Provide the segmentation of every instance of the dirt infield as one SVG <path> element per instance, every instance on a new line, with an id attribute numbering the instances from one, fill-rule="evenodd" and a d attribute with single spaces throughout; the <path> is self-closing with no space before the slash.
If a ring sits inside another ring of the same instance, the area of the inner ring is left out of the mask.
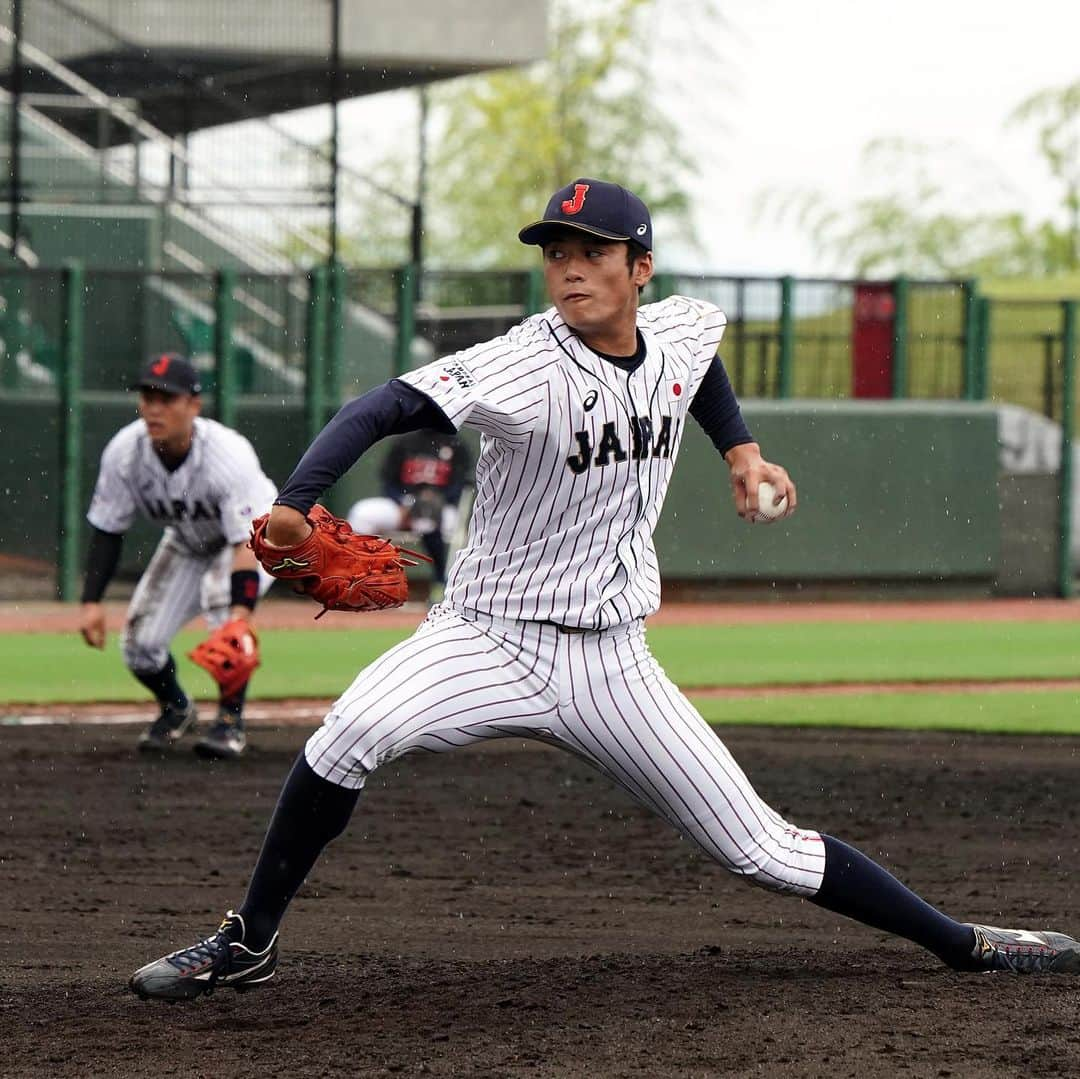
<path id="1" fill-rule="evenodd" d="M 0 902 L 0 1076 L 270 1075 L 679 1076 L 1057 1076 L 1075 1073 L 1080 979 L 953 975 L 915 948 L 797 901 L 755 891 L 720 871 L 599 777 L 565 754 L 509 741 L 438 757 L 407 757 L 375 773 L 350 828 L 316 868 L 285 923 L 280 974 L 266 989 L 240 997 L 227 992 L 186 1007 L 140 1002 L 123 989 L 132 968 L 209 930 L 227 907 L 237 902 L 282 778 L 305 735 L 297 728 L 259 728 L 250 758 L 233 765 L 210 765 L 185 752 L 160 762 L 135 755 L 130 727 L 5 727 L 0 772 L 2 895 Z M 798 823 L 832 832 L 877 855 L 935 902 L 963 917 L 1003 924 L 1080 929 L 1075 879 L 1080 741 L 849 732 L 730 730 L 724 737 L 767 799 Z"/>

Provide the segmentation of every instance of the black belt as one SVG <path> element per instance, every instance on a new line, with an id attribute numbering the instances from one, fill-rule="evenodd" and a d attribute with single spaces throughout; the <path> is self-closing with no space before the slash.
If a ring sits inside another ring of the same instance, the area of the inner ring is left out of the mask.
<path id="1" fill-rule="evenodd" d="M 569 626 L 549 621 L 544 621 L 539 624 L 554 626 L 559 632 L 567 634 L 581 634 L 595 631 L 587 627 L 583 627 Z"/>

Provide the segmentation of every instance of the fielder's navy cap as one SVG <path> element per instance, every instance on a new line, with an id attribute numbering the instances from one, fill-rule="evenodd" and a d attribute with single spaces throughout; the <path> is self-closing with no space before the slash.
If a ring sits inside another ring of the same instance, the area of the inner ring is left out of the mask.
<path id="1" fill-rule="evenodd" d="M 138 380 L 130 387 L 135 390 L 144 389 L 153 389 L 172 394 L 199 395 L 202 389 L 199 374 L 187 358 L 178 353 L 160 353 L 151 357 L 142 368 Z"/>
<path id="2" fill-rule="evenodd" d="M 650 214 L 643 201 L 628 190 L 614 183 L 582 178 L 557 191 L 549 201 L 542 220 L 530 224 L 519 232 L 519 240 L 525 244 L 544 245 L 561 229 L 570 228 L 611 240 L 630 241 L 652 251 L 652 228 Z"/>

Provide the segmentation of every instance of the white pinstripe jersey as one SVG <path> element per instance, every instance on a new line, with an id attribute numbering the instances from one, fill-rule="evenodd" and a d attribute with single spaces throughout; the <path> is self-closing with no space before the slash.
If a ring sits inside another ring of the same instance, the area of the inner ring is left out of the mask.
<path id="1" fill-rule="evenodd" d="M 277 492 L 273 482 L 264 474 L 253 447 L 245 437 L 215 421 L 196 416 L 191 449 L 183 464 L 170 473 L 155 452 L 144 422 L 140 419 L 121 428 L 106 445 L 87 519 L 95 527 L 114 534 L 126 533 L 137 513 L 167 527 L 184 548 L 197 555 L 208 555 L 247 540 L 252 518 L 268 511 Z"/>
<path id="2" fill-rule="evenodd" d="M 681 440 L 690 403 L 717 350 L 727 320 L 709 303 L 678 296 L 639 309 L 637 322 L 647 349 L 645 361 L 630 375 L 586 348 L 553 308 L 520 324 L 503 336 L 408 373 L 402 378 L 431 398 L 457 427 L 470 426 L 482 432 L 475 501 L 468 542 L 456 558 L 447 584 L 446 602 L 456 607 L 500 617 L 598 629 L 640 619 L 660 607 L 660 576 L 652 540 Z"/>

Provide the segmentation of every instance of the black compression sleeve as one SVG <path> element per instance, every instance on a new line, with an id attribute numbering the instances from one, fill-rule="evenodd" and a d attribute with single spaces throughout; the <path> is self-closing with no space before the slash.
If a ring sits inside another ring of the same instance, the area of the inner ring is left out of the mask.
<path id="1" fill-rule="evenodd" d="M 114 574 L 119 561 L 123 540 L 123 534 L 112 534 L 93 527 L 87 553 L 85 577 L 82 595 L 82 603 L 94 603 L 99 602 Z"/>
<path id="2" fill-rule="evenodd" d="M 755 441 L 743 419 L 739 405 L 722 362 L 718 355 L 713 360 L 698 389 L 689 411 L 712 441 L 722 456 L 734 446 Z"/>
<path id="3" fill-rule="evenodd" d="M 455 430 L 454 426 L 439 407 L 428 397 L 404 382 L 395 379 L 345 404 L 314 440 L 279 493 L 275 503 L 294 508 L 306 514 L 319 497 L 357 461 L 362 454 L 381 438 L 424 428 L 434 428 L 452 434 Z"/>
<path id="4" fill-rule="evenodd" d="M 258 571 L 248 569 L 232 570 L 230 578 L 230 607 L 244 606 L 253 612 L 255 608 L 259 597 L 260 578 Z"/>

